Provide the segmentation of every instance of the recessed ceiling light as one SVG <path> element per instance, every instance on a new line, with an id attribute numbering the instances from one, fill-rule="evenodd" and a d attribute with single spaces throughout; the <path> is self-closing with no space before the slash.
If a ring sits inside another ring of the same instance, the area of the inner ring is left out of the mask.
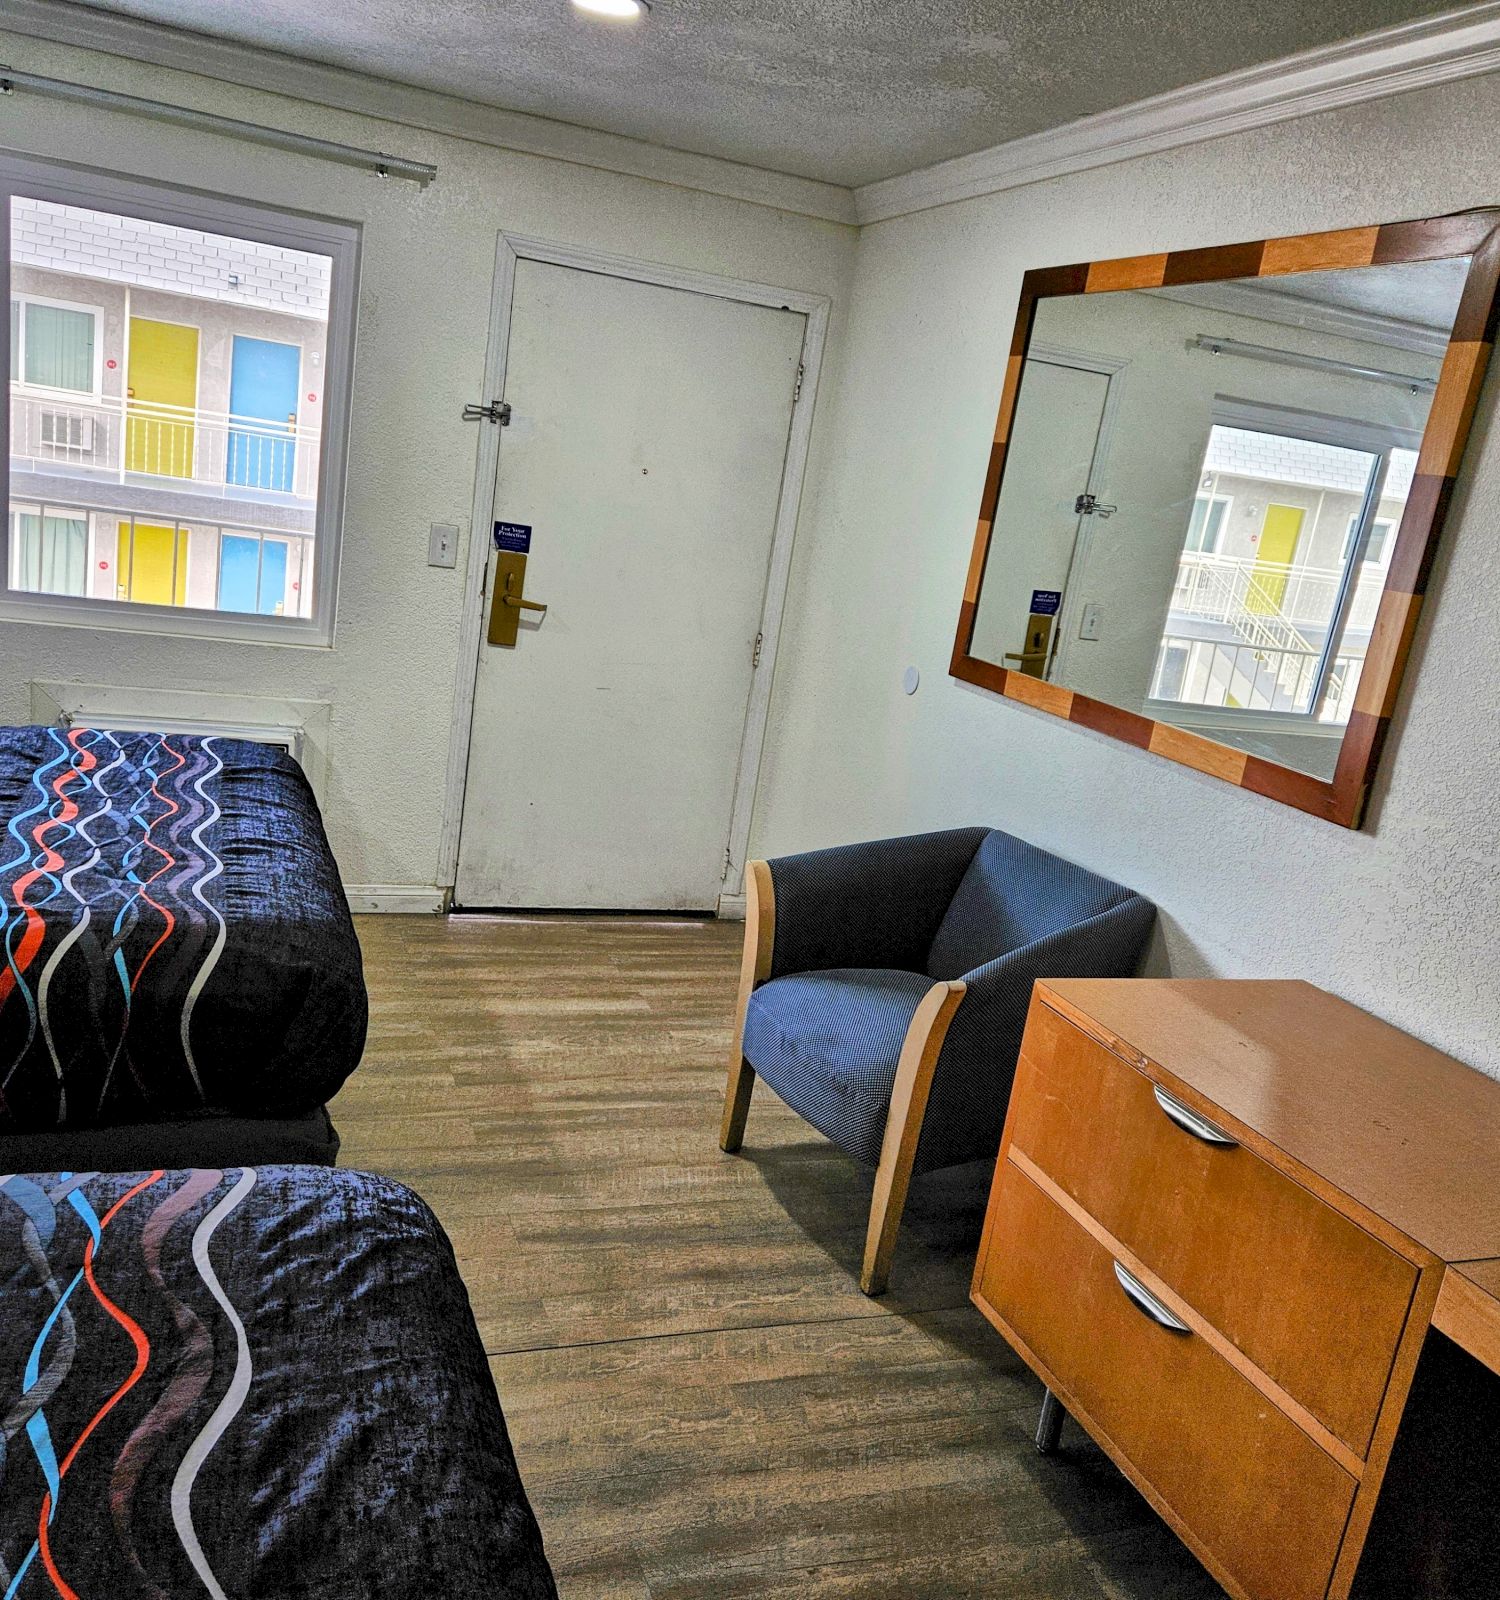
<path id="1" fill-rule="evenodd" d="M 586 12 L 616 20 L 631 20 L 640 18 L 650 12 L 650 0 L 572 0 L 575 7 Z"/>

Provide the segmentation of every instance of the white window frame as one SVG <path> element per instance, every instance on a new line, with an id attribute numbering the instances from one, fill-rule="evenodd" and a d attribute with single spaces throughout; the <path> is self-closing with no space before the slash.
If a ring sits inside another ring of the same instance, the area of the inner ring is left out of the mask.
<path id="1" fill-rule="evenodd" d="M 27 394 L 77 403 L 83 400 L 99 401 L 102 397 L 103 361 L 103 307 L 96 305 L 12 290 L 6 298 L 21 308 L 18 324 L 20 339 L 19 375 L 15 381 Z M 87 390 L 72 390 L 31 383 L 24 376 L 26 332 L 25 308 L 28 304 L 90 315 L 94 326 L 92 387 Z M 5 339 L 9 337 L 7 316 Z"/>
<path id="2" fill-rule="evenodd" d="M 1399 520 L 1377 515 L 1370 519 L 1370 531 L 1361 560 L 1363 566 L 1378 568 L 1386 564 L 1386 552 L 1391 546 L 1399 525 Z M 1347 564 L 1360 530 L 1361 517 L 1357 513 L 1351 516 L 1345 540 L 1343 560 Z M 1374 556 L 1369 555 L 1369 547 L 1382 527 L 1385 531 L 1379 550 Z"/>
<path id="3" fill-rule="evenodd" d="M 45 523 L 50 513 L 58 520 L 82 521 L 85 529 L 85 589 L 96 558 L 96 533 L 93 516 L 87 511 L 64 503 L 56 505 L 40 499 L 33 501 L 25 500 L 7 505 L 5 517 L 6 531 L 5 569 L 4 574 L 7 585 L 11 566 L 17 563 L 17 550 L 9 542 L 21 516 L 35 516 L 39 519 L 43 541 L 45 537 Z"/>
<path id="4" fill-rule="evenodd" d="M 22 197 L 114 213 L 329 256 L 333 264 L 322 387 L 323 396 L 319 474 L 313 534 L 315 603 L 311 617 L 267 616 L 82 597 L 34 595 L 10 588 L 10 516 L 0 516 L 0 620 L 289 646 L 329 648 L 333 645 L 340 563 L 362 229 L 356 222 L 304 215 L 152 181 L 104 173 L 35 158 L 4 155 L 0 157 L 0 280 L 10 299 L 11 198 Z M 10 387 L 0 383 L 0 440 L 10 438 Z M 0 504 L 10 505 L 9 450 L 0 451 Z M 213 522 L 212 502 L 206 502 L 199 521 Z M 2 337 L 9 351 L 9 314 Z M 103 360 L 102 341 L 96 339 L 96 360 Z"/>
<path id="5" fill-rule="evenodd" d="M 1206 490 L 1200 488 L 1194 499 L 1194 510 L 1199 501 L 1207 501 L 1208 509 L 1205 514 L 1204 531 L 1206 535 L 1209 530 L 1209 523 L 1214 505 L 1219 504 L 1225 508 L 1217 529 L 1214 545 L 1210 548 L 1201 545 L 1195 550 L 1189 551 L 1184 543 L 1184 553 L 1213 555 L 1217 554 L 1233 509 L 1234 496 L 1221 493 L 1218 489 Z"/>

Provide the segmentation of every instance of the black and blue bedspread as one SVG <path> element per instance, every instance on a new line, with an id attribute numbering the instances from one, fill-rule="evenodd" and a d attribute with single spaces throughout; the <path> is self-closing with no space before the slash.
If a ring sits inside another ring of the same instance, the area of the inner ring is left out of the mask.
<path id="1" fill-rule="evenodd" d="M 426 1205 L 402 1186 L 361 1173 L 305 1166 L 109 1175 L 38 1174 L 0 1180 L 0 1596 L 5 1600 L 182 1600 L 194 1596 L 260 1600 L 556 1600 L 538 1529 L 517 1473 L 498 1399 L 448 1241 Z"/>
<path id="2" fill-rule="evenodd" d="M 20 726 L 0 731 L 0 1133 L 173 1119 L 208 1112 L 270 1117 L 305 1112 L 331 1097 L 358 1062 L 365 1036 L 367 1004 L 359 947 L 316 803 L 297 762 L 271 746 L 218 738 Z"/>

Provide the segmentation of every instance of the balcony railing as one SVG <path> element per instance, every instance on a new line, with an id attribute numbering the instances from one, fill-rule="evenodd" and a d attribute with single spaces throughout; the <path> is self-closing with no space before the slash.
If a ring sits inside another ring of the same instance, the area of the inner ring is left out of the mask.
<path id="1" fill-rule="evenodd" d="M 248 491 L 311 501 L 317 494 L 321 431 L 289 420 L 285 423 L 114 397 L 73 398 L 37 392 L 13 383 L 11 387 L 10 451 L 13 462 L 59 467 L 125 482 L 137 477 L 160 480 L 164 486 L 178 484 L 189 492 L 223 494 Z"/>
<path id="2" fill-rule="evenodd" d="M 1362 654 L 1339 654 L 1331 662 L 1326 696 L 1320 707 L 1311 707 L 1321 654 L 1318 650 L 1273 649 L 1249 643 L 1170 634 L 1163 636 L 1151 685 L 1151 697 L 1189 705 L 1308 715 L 1314 713 L 1320 722 L 1342 723 L 1348 721 L 1364 658 Z M 1180 673 L 1173 667 L 1173 651 L 1186 651 Z"/>
<path id="3" fill-rule="evenodd" d="M 1284 637 L 1259 641 L 1278 646 L 1300 646 L 1307 641 L 1291 636 L 1305 629 L 1320 633 L 1330 626 L 1344 574 L 1339 568 L 1301 566 L 1185 550 L 1181 555 L 1171 602 L 1171 612 L 1226 624 L 1243 633 L 1247 624 L 1257 629 L 1280 628 Z M 1373 626 L 1382 586 L 1374 583 L 1357 583 L 1348 628 L 1365 633 Z"/>
<path id="4" fill-rule="evenodd" d="M 19 500 L 12 503 L 9 586 L 16 591 L 239 613 L 307 617 L 313 613 L 314 536 L 211 518 L 180 519 L 107 506 Z"/>

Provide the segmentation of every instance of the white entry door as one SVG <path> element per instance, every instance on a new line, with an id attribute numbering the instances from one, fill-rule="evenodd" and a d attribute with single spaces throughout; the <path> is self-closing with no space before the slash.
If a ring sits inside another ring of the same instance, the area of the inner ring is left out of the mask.
<path id="1" fill-rule="evenodd" d="M 1077 496 L 1097 487 L 1101 463 L 1101 441 L 1111 381 L 1108 373 L 1033 357 L 1027 360 L 1022 381 L 1026 405 L 1018 407 L 1017 420 L 1007 451 L 997 526 L 1026 530 L 1023 544 L 986 570 L 983 601 L 976 620 L 972 652 L 996 663 L 1025 648 L 1033 595 L 1039 590 L 1063 593 L 1062 614 L 1055 619 L 1053 677 L 1062 679 L 1082 597 L 1077 591 L 1087 578 L 1086 521 L 1077 510 Z"/>
<path id="2" fill-rule="evenodd" d="M 514 419 L 501 438 L 494 516 L 532 529 L 525 596 L 549 607 L 543 618 L 525 612 L 513 649 L 481 641 L 454 900 L 464 907 L 713 910 L 721 887 L 806 320 L 796 312 L 522 258 L 516 265 L 505 384 Z"/>

